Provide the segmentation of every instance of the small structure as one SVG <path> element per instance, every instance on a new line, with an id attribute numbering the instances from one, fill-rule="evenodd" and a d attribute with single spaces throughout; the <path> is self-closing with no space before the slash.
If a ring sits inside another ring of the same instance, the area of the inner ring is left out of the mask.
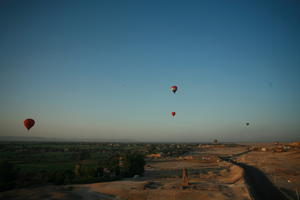
<path id="1" fill-rule="evenodd" d="M 261 151 L 266 152 L 267 150 L 267 148 L 266 147 L 262 147 L 261 150 Z"/>
<path id="2" fill-rule="evenodd" d="M 119 167 L 123 167 L 124 163 L 124 159 L 121 155 L 119 158 L 119 162 L 118 163 Z"/>
<path id="3" fill-rule="evenodd" d="M 182 185 L 181 183 L 182 189 L 183 189 L 188 186 L 189 186 L 189 182 L 188 177 L 187 169 L 183 168 L 182 175 Z"/>
<path id="4" fill-rule="evenodd" d="M 283 150 L 286 152 L 290 150 L 292 148 L 289 146 L 285 146 L 287 145 L 283 146 Z"/>
<path id="5" fill-rule="evenodd" d="M 136 179 L 140 177 L 140 176 L 136 174 L 136 175 L 133 176 L 133 179 Z"/>
<path id="6" fill-rule="evenodd" d="M 288 145 L 294 147 L 300 147 L 300 142 L 291 142 L 293 143 L 289 143 Z"/>
<path id="7" fill-rule="evenodd" d="M 212 159 L 208 156 L 202 156 L 201 159 L 204 160 L 209 160 Z"/>
<path id="8" fill-rule="evenodd" d="M 155 154 L 151 154 L 145 156 L 148 158 L 161 158 L 161 154 L 159 153 Z"/>
<path id="9" fill-rule="evenodd" d="M 185 156 L 184 155 L 183 160 L 190 160 L 194 159 L 194 157 L 190 155 L 189 156 Z"/>
<path id="10" fill-rule="evenodd" d="M 79 163 L 75 165 L 75 167 L 74 172 L 76 176 L 81 176 L 81 166 L 82 168 L 81 163 Z"/>

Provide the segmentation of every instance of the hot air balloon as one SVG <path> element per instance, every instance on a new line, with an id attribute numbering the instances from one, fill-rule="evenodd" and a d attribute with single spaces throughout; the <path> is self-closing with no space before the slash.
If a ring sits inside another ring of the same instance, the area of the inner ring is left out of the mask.
<path id="1" fill-rule="evenodd" d="M 247 121 L 246 126 L 249 126 L 249 122 L 248 123 Z"/>
<path id="2" fill-rule="evenodd" d="M 171 112 L 171 116 L 172 114 L 173 118 L 176 114 L 176 112 Z"/>
<path id="3" fill-rule="evenodd" d="M 28 130 L 28 131 L 34 126 L 35 122 L 33 119 L 25 119 L 24 121 L 24 125 Z"/>
<path id="4" fill-rule="evenodd" d="M 175 94 L 178 88 L 177 86 L 171 86 L 170 88 L 173 93 Z"/>

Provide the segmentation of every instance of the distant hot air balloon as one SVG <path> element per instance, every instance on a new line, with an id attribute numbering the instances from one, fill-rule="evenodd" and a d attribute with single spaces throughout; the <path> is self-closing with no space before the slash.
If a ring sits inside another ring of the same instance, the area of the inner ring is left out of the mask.
<path id="1" fill-rule="evenodd" d="M 173 93 L 175 94 L 178 88 L 177 86 L 171 86 L 170 88 Z"/>
<path id="2" fill-rule="evenodd" d="M 246 126 L 249 126 L 249 122 L 248 123 L 247 121 Z"/>
<path id="3" fill-rule="evenodd" d="M 35 122 L 33 119 L 28 119 L 24 120 L 24 125 L 28 130 L 28 131 L 34 126 Z"/>
<path id="4" fill-rule="evenodd" d="M 171 112 L 171 116 L 172 114 L 173 118 L 176 114 L 176 112 Z"/>

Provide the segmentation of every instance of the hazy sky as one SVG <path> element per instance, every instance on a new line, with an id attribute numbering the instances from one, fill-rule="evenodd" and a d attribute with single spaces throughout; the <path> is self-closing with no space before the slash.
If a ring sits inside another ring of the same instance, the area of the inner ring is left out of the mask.
<path id="1" fill-rule="evenodd" d="M 140 141 L 211 141 L 216 138 L 222 141 L 238 141 L 293 140 L 300 139 L 300 1 L 296 0 L 269 1 L 255 0 L 218 1 L 210 0 L 205 1 L 143 0 L 130 1 L 120 0 L 94 1 L 90 0 L 74 1 L 24 1 L 2 0 L 0 7 L 0 136 L 32 136 L 66 138 L 87 138 L 126 139 Z M 35 118 L 36 125 L 28 134 L 23 125 L 24 118 Z M 174 95 L 168 88 L 172 85 L 178 85 L 178 92 Z M 169 113 L 173 111 L 178 112 L 174 119 Z"/>

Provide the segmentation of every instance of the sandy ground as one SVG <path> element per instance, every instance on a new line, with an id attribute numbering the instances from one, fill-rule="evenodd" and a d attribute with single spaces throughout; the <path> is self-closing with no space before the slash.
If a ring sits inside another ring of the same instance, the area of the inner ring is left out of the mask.
<path id="1" fill-rule="evenodd" d="M 118 181 L 79 185 L 59 186 L 47 186 L 31 189 L 19 189 L 0 193 L 0 199 L 27 199 L 31 200 L 40 199 L 57 199 L 66 200 L 97 199 L 109 200 L 113 199 L 124 200 L 187 200 L 191 199 L 212 200 L 250 200 L 249 188 L 244 179 L 245 171 L 240 167 L 225 161 L 218 159 L 218 156 L 230 156 L 247 151 L 246 147 L 224 147 L 222 148 L 201 148 L 189 154 L 193 156 L 191 160 L 148 160 L 145 170 L 145 176 L 134 179 L 126 179 Z M 243 154 L 236 158 L 236 161 L 255 167 L 260 170 L 279 188 L 293 199 L 295 199 L 295 186 L 300 183 L 300 153 L 295 151 L 281 153 L 263 152 L 251 152 Z M 181 176 L 182 168 L 187 168 L 189 177 L 189 186 L 183 189 L 181 186 L 182 180 Z M 293 181 L 288 183 L 287 179 Z"/>
<path id="2" fill-rule="evenodd" d="M 51 200 L 80 200 L 84 199 L 95 200 L 111 200 L 115 199 L 115 197 L 90 190 L 89 187 L 85 187 L 85 185 L 81 185 L 83 186 L 47 186 L 35 188 L 25 189 L 18 189 L 0 193 L 0 199 L 7 200 L 22 200 L 26 199 L 33 200 L 40 200 L 44 199 Z"/>

